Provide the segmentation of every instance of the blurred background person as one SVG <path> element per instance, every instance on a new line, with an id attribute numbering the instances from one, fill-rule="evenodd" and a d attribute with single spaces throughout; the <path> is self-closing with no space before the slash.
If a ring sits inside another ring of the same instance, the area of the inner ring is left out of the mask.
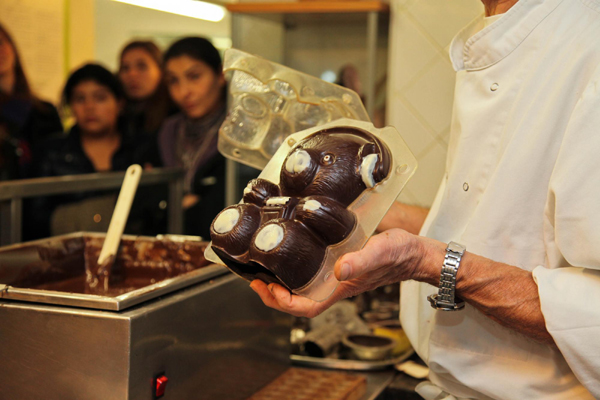
<path id="1" fill-rule="evenodd" d="M 41 100 L 34 95 L 31 89 L 20 57 L 14 41 L 0 22 L 0 180 L 28 178 L 32 176 L 32 167 L 34 159 L 38 156 L 38 147 L 40 140 L 54 133 L 62 131 L 62 124 L 56 108 L 51 104 Z"/>
<path id="2" fill-rule="evenodd" d="M 124 90 L 118 78 L 105 68 L 96 64 L 87 64 L 73 72 L 66 82 L 63 93 L 63 100 L 69 107 L 75 119 L 75 124 L 68 133 L 50 139 L 44 145 L 44 154 L 37 167 L 39 176 L 58 176 L 113 171 L 124 171 L 132 164 L 139 164 L 143 166 L 156 166 L 161 163 L 156 157 L 155 141 L 150 136 L 139 136 L 134 139 L 122 134 L 120 116 L 125 104 Z M 109 223 L 116 200 L 116 192 L 86 192 L 36 199 L 36 236 L 55 235 L 77 231 L 106 231 Z M 148 208 L 145 202 L 133 206 L 126 231 L 130 233 L 144 233 L 145 225 L 151 222 L 158 210 L 158 200 L 156 209 Z M 138 198 L 143 197 L 138 189 Z"/>
<path id="3" fill-rule="evenodd" d="M 137 40 L 127 44 L 121 52 L 118 76 L 122 83 L 125 91 L 126 101 L 123 117 L 123 134 L 134 136 L 141 134 L 148 134 L 155 138 L 161 125 L 168 116 L 176 112 L 175 106 L 170 99 L 163 77 L 162 66 L 162 55 L 160 50 L 154 42 Z"/>
<path id="4" fill-rule="evenodd" d="M 338 78 L 335 83 L 352 90 L 358 94 L 362 102 L 366 107 L 366 98 L 363 92 L 363 85 L 358 70 L 354 64 L 346 64 L 341 67 L 338 73 Z M 375 104 L 374 103 L 375 108 L 373 118 L 373 123 L 375 127 L 381 128 L 386 126 L 386 95 L 387 73 L 376 83 L 374 92 Z"/>
<path id="5" fill-rule="evenodd" d="M 163 164 L 168 167 L 182 167 L 185 171 L 185 193 L 183 205 L 185 210 L 185 233 L 209 238 L 209 228 L 213 218 L 224 208 L 225 196 L 225 159 L 217 150 L 218 131 L 226 115 L 226 82 L 223 75 L 221 58 L 217 50 L 207 39 L 198 37 L 188 37 L 174 42 L 164 54 L 165 78 L 171 98 L 180 108 L 181 112 L 167 119 L 159 133 L 159 148 Z"/>
<path id="6" fill-rule="evenodd" d="M 346 64 L 341 67 L 338 73 L 338 78 L 335 83 L 339 85 L 347 88 L 352 90 L 357 93 L 363 102 L 365 102 L 364 94 L 362 88 L 362 83 L 359 74 L 358 70 L 355 65 L 351 64 Z"/>

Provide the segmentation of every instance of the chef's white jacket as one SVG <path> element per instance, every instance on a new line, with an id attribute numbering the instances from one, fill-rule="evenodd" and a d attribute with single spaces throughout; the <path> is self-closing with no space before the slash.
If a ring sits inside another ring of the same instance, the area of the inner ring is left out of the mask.
<path id="1" fill-rule="evenodd" d="M 485 399 L 577 399 L 600 398 L 600 0 L 521 0 L 496 22 L 482 29 L 483 20 L 475 22 L 460 32 L 451 44 L 450 57 L 457 74 L 451 136 L 445 176 L 421 233 L 444 242 L 455 241 L 467 246 L 467 251 L 531 271 L 537 284 L 546 326 L 559 348 L 539 343 L 496 323 L 469 305 L 461 312 L 434 311 L 425 298 L 438 288 L 413 281 L 403 283 L 401 293 L 401 319 L 407 334 L 418 353 L 429 365 L 431 382 L 457 397 Z"/>

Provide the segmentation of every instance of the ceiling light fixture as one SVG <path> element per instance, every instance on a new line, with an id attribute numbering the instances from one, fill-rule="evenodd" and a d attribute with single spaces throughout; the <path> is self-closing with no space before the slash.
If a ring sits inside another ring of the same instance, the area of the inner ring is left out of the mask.
<path id="1" fill-rule="evenodd" d="M 146 8 L 205 20 L 215 22 L 217 22 L 223 19 L 225 15 L 225 11 L 224 7 L 206 2 L 193 0 L 112 0 L 118 2 Z"/>

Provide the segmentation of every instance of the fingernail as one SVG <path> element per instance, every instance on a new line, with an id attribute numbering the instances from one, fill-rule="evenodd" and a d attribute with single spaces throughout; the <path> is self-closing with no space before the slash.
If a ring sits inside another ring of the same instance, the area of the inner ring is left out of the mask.
<path id="1" fill-rule="evenodd" d="M 351 271 L 351 267 L 350 264 L 346 263 L 343 263 L 341 267 L 340 274 L 340 279 L 341 281 L 345 281 L 350 275 Z"/>

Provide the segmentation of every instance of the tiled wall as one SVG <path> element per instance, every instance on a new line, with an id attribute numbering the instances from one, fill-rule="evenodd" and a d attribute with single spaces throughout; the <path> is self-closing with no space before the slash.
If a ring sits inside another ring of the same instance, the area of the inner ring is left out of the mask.
<path id="1" fill-rule="evenodd" d="M 430 207 L 444 172 L 447 146 L 450 129 L 455 74 L 448 57 L 448 48 L 453 37 L 462 28 L 474 19 L 483 17 L 483 8 L 480 0 L 391 0 L 392 16 L 390 35 L 389 74 L 387 110 L 387 123 L 394 126 L 399 130 L 412 151 L 418 159 L 419 165 L 417 172 L 401 194 L 398 200 L 411 204 Z"/>

